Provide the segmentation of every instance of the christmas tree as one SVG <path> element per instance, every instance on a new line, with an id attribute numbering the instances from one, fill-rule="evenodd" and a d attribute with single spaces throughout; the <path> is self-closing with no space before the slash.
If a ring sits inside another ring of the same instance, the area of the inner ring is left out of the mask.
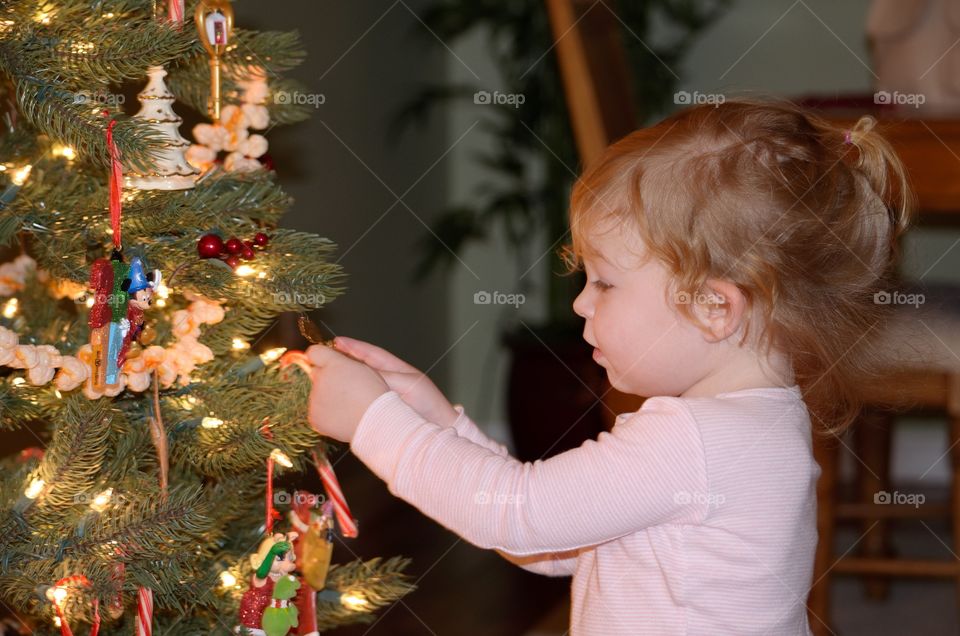
<path id="1" fill-rule="evenodd" d="M 323 237 L 278 227 L 291 203 L 270 167 L 265 129 L 305 119 L 310 104 L 276 97 L 304 90 L 285 76 L 305 55 L 296 33 L 254 32 L 235 25 L 229 0 L 151 2 L 147 0 L 8 0 L 0 5 L 0 163 L 0 241 L 9 257 L 0 267 L 0 429 L 18 429 L 36 438 L 35 446 L 0 461 L 0 601 L 26 625 L 22 633 L 233 634 L 240 612 L 251 612 L 247 587 L 268 580 L 274 599 L 269 609 L 259 608 L 267 634 L 287 634 L 294 599 L 315 598 L 317 630 L 374 619 L 374 612 L 411 591 L 402 557 L 329 564 L 335 529 L 346 537 L 356 532 L 326 457 L 329 448 L 305 423 L 310 378 L 280 350 L 258 350 L 258 339 L 281 312 L 299 312 L 306 337 L 313 339 L 305 313 L 320 308 L 344 292 L 345 273 L 329 259 L 337 246 Z M 273 476 L 319 470 L 327 491 L 293 496 L 273 490 Z M 205 118 L 186 140 L 178 110 Z M 139 92 L 140 111 L 125 115 L 123 90 Z M 307 633 L 301 607 L 299 634 Z M 272 534 L 294 529 L 300 536 Z"/>

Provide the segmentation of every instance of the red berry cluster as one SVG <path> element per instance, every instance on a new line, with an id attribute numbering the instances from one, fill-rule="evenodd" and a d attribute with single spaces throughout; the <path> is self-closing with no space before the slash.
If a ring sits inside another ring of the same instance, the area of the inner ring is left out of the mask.
<path id="1" fill-rule="evenodd" d="M 204 259 L 215 258 L 221 258 L 232 268 L 236 268 L 242 260 L 253 260 L 255 256 L 254 247 L 265 248 L 269 242 L 269 238 L 265 233 L 257 232 L 252 240 L 242 241 L 236 237 L 231 237 L 225 242 L 216 234 L 211 233 L 203 235 L 198 242 L 197 247 L 200 258 Z"/>

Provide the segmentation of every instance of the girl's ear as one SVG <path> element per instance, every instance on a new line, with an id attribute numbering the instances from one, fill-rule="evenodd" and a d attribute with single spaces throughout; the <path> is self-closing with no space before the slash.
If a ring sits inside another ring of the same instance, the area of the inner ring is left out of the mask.
<path id="1" fill-rule="evenodd" d="M 693 308 L 704 334 L 704 338 L 707 342 L 714 343 L 723 341 L 739 331 L 744 319 L 746 304 L 746 300 L 740 289 L 732 282 L 720 279 L 707 279 L 702 291 L 698 294 Z"/>

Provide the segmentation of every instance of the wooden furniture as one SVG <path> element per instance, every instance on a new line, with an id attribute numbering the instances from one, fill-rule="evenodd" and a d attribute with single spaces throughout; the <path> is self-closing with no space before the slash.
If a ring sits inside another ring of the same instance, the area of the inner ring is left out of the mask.
<path id="1" fill-rule="evenodd" d="M 882 583 L 874 575 L 920 575 L 956 577 L 960 587 L 960 566 L 955 562 L 896 560 L 886 557 L 886 520 L 900 516 L 949 515 L 953 523 L 954 551 L 960 551 L 960 461 L 960 368 L 951 370 L 921 361 L 911 366 L 892 365 L 890 377 L 874 385 L 875 394 L 860 426 L 856 446 L 875 477 L 860 479 L 861 503 L 849 504 L 836 501 L 837 444 L 824 444 L 821 439 L 814 447 L 823 472 L 818 486 L 818 525 L 821 539 L 815 558 L 814 584 L 809 596 L 810 624 L 816 634 L 832 633 L 829 627 L 829 585 L 832 573 L 856 573 L 872 575 L 867 584 L 876 592 L 882 592 Z M 610 143 L 633 129 L 634 111 L 618 25 L 602 16 L 610 11 L 609 0 L 595 4 L 580 0 L 546 0 L 576 141 L 583 166 L 588 167 Z M 826 114 L 843 126 L 851 126 L 862 113 L 876 114 L 880 122 L 880 131 L 889 138 L 908 168 L 924 222 L 943 223 L 960 222 L 960 119 L 929 118 L 916 111 L 891 112 L 876 106 L 870 97 L 847 111 Z M 891 410 L 917 406 L 945 410 L 950 418 L 950 454 L 953 468 L 952 497 L 950 506 L 925 505 L 920 508 L 873 504 L 872 497 L 886 488 Z M 867 527 L 862 556 L 835 559 L 832 543 L 837 518 L 860 518 Z M 614 414 L 638 409 L 643 400 L 617 392 L 608 386 L 602 397 L 612 420 Z M 908 337 L 929 338 L 919 329 Z M 901 339 L 893 335 L 891 345 Z"/>
<path id="2" fill-rule="evenodd" d="M 612 0 L 545 0 L 566 98 L 579 156 L 584 168 L 593 163 L 611 142 L 636 129 L 637 115 L 631 89 L 631 82 L 619 25 L 615 17 Z"/>
<path id="3" fill-rule="evenodd" d="M 814 579 L 808 601 L 811 628 L 817 636 L 832 634 L 829 625 L 829 591 L 832 576 L 836 574 L 864 574 L 868 596 L 883 598 L 886 592 L 885 581 L 879 577 L 894 576 L 955 578 L 960 604 L 960 562 L 955 558 L 937 560 L 895 558 L 890 554 L 887 538 L 887 521 L 894 519 L 949 518 L 952 524 L 953 543 L 960 546 L 960 372 L 899 371 L 872 386 L 871 404 L 854 431 L 854 451 L 862 463 L 857 488 L 859 496 L 857 502 L 840 502 L 837 498 L 838 453 L 842 446 L 838 439 L 820 439 L 815 442 L 815 454 L 822 470 L 818 486 L 818 529 L 820 540 L 815 558 Z M 894 502 L 889 481 L 890 433 L 894 413 L 916 409 L 944 411 L 948 414 L 949 438 L 949 460 L 952 471 L 951 497 L 949 504 Z M 852 555 L 836 555 L 833 548 L 834 533 L 838 520 L 861 520 L 860 553 Z"/>

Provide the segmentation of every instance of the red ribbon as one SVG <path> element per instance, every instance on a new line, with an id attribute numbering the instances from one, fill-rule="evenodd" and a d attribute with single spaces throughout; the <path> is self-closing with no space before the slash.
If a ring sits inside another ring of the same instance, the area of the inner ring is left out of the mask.
<path id="1" fill-rule="evenodd" d="M 119 153 L 113 135 L 113 128 L 116 123 L 116 118 L 109 122 L 107 129 L 107 143 L 110 155 L 111 167 L 109 185 L 109 194 L 110 198 L 109 205 L 114 247 L 118 250 L 122 248 L 121 237 L 121 228 L 120 223 L 122 207 L 122 169 L 119 157 Z"/>
<path id="2" fill-rule="evenodd" d="M 93 587 L 91 581 L 86 577 L 82 575 L 76 575 L 67 577 L 61 579 L 55 583 L 55 588 L 65 588 L 69 585 L 81 586 L 89 588 Z M 74 636 L 66 620 L 61 604 L 54 599 L 54 606 L 60 621 L 61 636 Z M 90 633 L 90 636 L 97 636 L 100 624 L 99 605 L 99 599 L 95 598 L 92 603 L 94 611 L 93 620 Z"/>

